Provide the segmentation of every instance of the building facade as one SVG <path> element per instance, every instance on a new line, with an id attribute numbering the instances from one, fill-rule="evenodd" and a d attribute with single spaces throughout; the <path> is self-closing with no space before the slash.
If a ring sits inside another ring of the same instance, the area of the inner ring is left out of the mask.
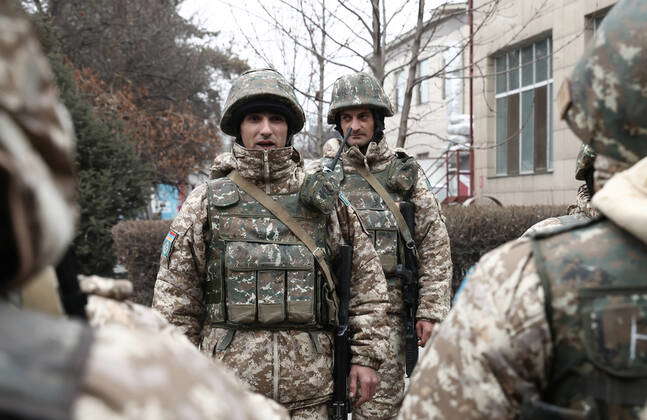
<path id="1" fill-rule="evenodd" d="M 474 0 L 475 35 L 474 40 L 474 140 L 475 196 L 493 196 L 506 205 L 566 204 L 574 201 L 579 182 L 574 179 L 576 157 L 581 143 L 557 114 L 557 93 L 562 83 L 570 74 L 586 47 L 591 41 L 601 21 L 616 0 L 548 0 L 538 1 L 516 0 Z"/>
<path id="2" fill-rule="evenodd" d="M 450 3 L 432 12 L 432 17 L 424 25 L 421 40 L 421 51 L 417 59 L 416 77 L 422 80 L 414 86 L 409 118 L 405 148 L 412 155 L 416 157 L 427 174 L 438 198 L 443 201 L 448 195 L 469 194 L 468 179 L 463 175 L 453 176 L 450 188 L 447 182 L 448 172 L 456 171 L 456 164 L 466 160 L 447 159 L 447 152 L 456 149 L 464 149 L 469 142 L 469 121 L 467 106 L 465 70 L 466 61 L 465 46 L 467 39 L 466 3 L 462 1 Z M 386 120 L 385 134 L 390 145 L 394 146 L 397 139 L 411 56 L 410 51 L 414 33 L 410 31 L 386 46 L 384 88 L 390 98 L 396 114 Z"/>

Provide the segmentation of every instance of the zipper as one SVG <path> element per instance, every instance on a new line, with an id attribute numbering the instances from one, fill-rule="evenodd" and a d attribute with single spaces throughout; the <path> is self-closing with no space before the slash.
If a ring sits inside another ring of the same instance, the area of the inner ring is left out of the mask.
<path id="1" fill-rule="evenodd" d="M 265 192 L 269 195 L 271 191 L 270 188 L 270 180 L 269 159 L 269 155 L 267 150 L 263 150 L 263 166 L 264 174 L 265 188 Z"/>

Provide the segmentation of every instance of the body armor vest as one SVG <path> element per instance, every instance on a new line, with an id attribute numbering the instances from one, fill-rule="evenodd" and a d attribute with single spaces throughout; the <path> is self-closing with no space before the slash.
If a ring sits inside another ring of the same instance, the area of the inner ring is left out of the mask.
<path id="1" fill-rule="evenodd" d="M 395 276 L 396 266 L 404 262 L 404 254 L 405 245 L 403 241 L 395 218 L 382 198 L 359 173 L 342 173 L 341 190 L 357 212 L 363 225 L 371 237 L 387 280 L 387 287 L 392 303 L 388 311 L 392 313 L 398 313 L 402 311 L 402 307 L 396 307 L 395 302 L 402 302 L 402 293 L 399 279 Z M 396 202 L 401 202 L 408 198 L 409 191 L 414 182 L 413 177 L 402 171 L 398 171 L 400 160 L 396 157 L 391 165 L 381 171 L 371 172 L 390 194 L 392 199 Z M 402 178 L 408 178 L 403 182 L 397 184 L 407 186 L 394 192 L 393 182 L 389 183 L 395 179 L 402 181 Z"/>
<path id="2" fill-rule="evenodd" d="M 0 419 L 25 419 L 66 420 L 72 418 L 72 408 L 82 382 L 85 365 L 92 341 L 92 330 L 82 323 L 25 310 L 20 310 L 4 302 L 0 302 Z"/>
<path id="3" fill-rule="evenodd" d="M 335 324 L 334 316 L 329 316 L 331 305 L 326 284 L 311 252 L 280 220 L 228 178 L 221 178 L 208 182 L 207 190 L 209 221 L 212 237 L 209 243 L 206 282 L 204 288 L 208 322 L 222 327 L 238 329 L 291 329 L 314 330 L 327 329 Z M 326 218 L 321 213 L 309 210 L 299 202 L 298 191 L 290 194 L 270 195 L 272 199 L 277 200 L 302 226 L 312 237 L 318 247 L 325 249 Z"/>
<path id="4" fill-rule="evenodd" d="M 542 397 L 546 403 L 584 413 L 583 418 L 593 419 L 598 418 L 628 419 L 637 418 L 647 399 L 647 276 L 647 246 L 608 220 L 584 223 L 555 233 L 538 234 L 534 242 L 534 252 L 539 274 L 543 282 L 546 299 L 546 313 L 554 342 L 554 356 L 546 394 Z M 533 418 L 551 418 L 540 413 Z M 564 252 L 563 244 L 568 244 L 568 251 Z"/>

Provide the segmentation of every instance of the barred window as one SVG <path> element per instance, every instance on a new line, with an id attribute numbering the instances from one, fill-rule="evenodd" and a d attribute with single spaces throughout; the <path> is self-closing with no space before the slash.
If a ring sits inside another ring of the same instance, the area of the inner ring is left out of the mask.
<path id="1" fill-rule="evenodd" d="M 552 117 L 553 109 L 552 46 L 551 38 L 545 38 L 522 47 L 494 56 L 496 96 L 496 175 L 510 175 L 542 173 L 552 170 L 553 158 L 553 124 Z"/>

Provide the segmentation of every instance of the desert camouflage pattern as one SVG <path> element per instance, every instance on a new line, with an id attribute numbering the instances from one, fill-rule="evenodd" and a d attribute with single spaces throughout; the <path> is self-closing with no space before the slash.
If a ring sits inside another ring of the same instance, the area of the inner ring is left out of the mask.
<path id="1" fill-rule="evenodd" d="M 578 180 L 586 180 L 588 174 L 593 172 L 594 168 L 594 164 L 597 154 L 590 145 L 586 144 L 582 144 L 576 160 L 576 165 L 575 178 Z"/>
<path id="2" fill-rule="evenodd" d="M 82 292 L 89 295 L 95 295 L 120 301 L 124 300 L 131 296 L 133 292 L 133 284 L 128 280 L 107 278 L 95 275 L 78 275 L 79 286 Z"/>
<path id="3" fill-rule="evenodd" d="M 647 121 L 644 117 L 647 113 L 647 104 L 643 87 L 647 85 L 647 72 L 635 70 L 644 69 L 647 64 L 647 35 L 644 24 L 647 14 L 647 3 L 641 0 L 620 0 L 603 21 L 592 44 L 574 70 L 567 92 L 569 96 L 562 113 L 571 128 L 585 144 L 589 144 L 596 152 L 633 165 L 647 153 Z"/>
<path id="4" fill-rule="evenodd" d="M 132 284 L 126 280 L 116 280 L 94 276 L 81 276 L 81 289 L 89 294 L 86 312 L 89 324 L 94 328 L 99 338 L 94 344 L 105 342 L 108 348 L 93 352 L 91 356 L 103 357 L 104 352 L 116 351 L 118 355 L 109 357 L 120 359 L 119 355 L 132 357 L 135 363 L 138 357 L 145 357 L 150 376 L 157 370 L 158 374 L 173 378 L 173 388 L 178 380 L 186 383 L 189 397 L 186 401 L 166 401 L 178 391 L 161 384 L 156 384 L 152 377 L 143 379 L 144 392 L 139 391 L 139 378 L 136 374 L 124 389 L 117 382 L 125 381 L 118 372 L 112 374 L 105 368 L 96 368 L 99 377 L 88 379 L 90 389 L 110 394 L 115 393 L 116 407 L 110 405 L 115 402 L 83 395 L 76 405 L 77 418 L 94 418 L 101 413 L 102 418 L 175 418 L 199 418 L 218 418 L 273 419 L 289 419 L 287 410 L 274 401 L 252 392 L 221 364 L 204 357 L 182 333 L 153 309 L 125 300 L 132 290 Z M 138 343 L 139 351 L 125 352 L 122 347 L 115 349 L 120 340 L 136 341 L 125 329 L 146 339 L 145 345 Z M 101 363 L 99 358 L 95 363 L 91 357 L 89 363 L 90 368 Z M 119 401 L 119 393 L 124 397 L 131 395 L 130 400 Z M 178 372 L 170 372 L 175 366 Z M 113 337 L 104 341 L 104 336 Z M 156 344 L 166 348 L 155 348 Z M 108 388 L 115 386 L 119 391 Z M 149 365 L 149 357 L 154 357 Z"/>
<path id="5" fill-rule="evenodd" d="M 225 104 L 222 118 L 220 124 L 222 131 L 229 135 L 234 136 L 238 135 L 239 128 L 236 123 L 236 116 L 240 107 L 249 102 L 258 99 L 277 101 L 288 106 L 292 112 L 290 129 L 292 134 L 299 132 L 303 128 L 305 121 L 305 115 L 295 96 L 293 88 L 281 74 L 272 69 L 255 69 L 245 72 L 233 82 Z"/>
<path id="6" fill-rule="evenodd" d="M 591 204 L 591 199 L 593 194 L 588 188 L 587 184 L 582 184 L 578 189 L 575 203 L 571 204 L 567 209 L 568 215 L 578 215 L 587 218 L 591 219 L 597 217 L 599 213 Z"/>
<path id="7" fill-rule="evenodd" d="M 207 313 L 203 284 L 207 276 L 207 251 L 213 234 L 209 228 L 207 184 L 198 187 L 190 194 L 170 229 L 178 234 L 169 257 L 162 256 L 152 305 L 167 319 L 182 330 L 193 343 L 199 346 L 204 354 L 219 360 L 232 369 L 254 390 L 272 398 L 293 410 L 321 404 L 329 399 L 332 391 L 332 336 L 330 332 L 319 331 L 309 332 L 301 331 L 237 330 L 232 338 L 226 329 L 214 326 L 205 321 Z M 350 318 L 352 363 L 377 369 L 385 357 L 387 349 L 388 325 L 386 319 L 386 283 L 375 251 L 354 210 L 339 203 L 335 209 L 326 219 L 326 246 L 332 256 L 341 243 L 353 243 L 353 269 L 351 281 Z M 226 174 L 234 169 L 267 193 L 273 195 L 297 193 L 305 177 L 301 158 L 293 148 L 275 149 L 267 152 L 250 150 L 234 144 L 233 153 L 219 156 L 215 161 L 212 174 Z"/>
<path id="8" fill-rule="evenodd" d="M 0 231 L 1 253 L 4 264 L 0 288 L 18 287 L 44 268 L 56 262 L 73 237 L 77 213 L 74 199 L 76 187 L 73 172 L 74 139 L 72 126 L 67 112 L 59 100 L 52 73 L 27 20 L 14 11 L 13 1 L 0 1 L 0 176 L 3 180 L 0 191 L 2 195 L 0 212 L 9 216 L 10 220 L 4 221 Z"/>
<path id="9" fill-rule="evenodd" d="M 365 156 L 355 145 L 343 153 L 343 172 L 342 191 L 357 210 L 364 226 L 372 235 L 387 281 L 391 330 L 389 362 L 384 363 L 378 372 L 382 380 L 374 399 L 358 408 L 354 414 L 360 418 L 387 418 L 396 416 L 403 397 L 404 383 L 404 373 L 403 326 L 400 320 L 403 306 L 401 285 L 393 275 L 397 263 L 402 261 L 403 243 L 398 237 L 398 229 L 395 219 L 379 196 L 357 173 L 354 167 L 365 165 L 388 190 L 392 191 L 392 198 L 397 201 L 408 199 L 416 206 L 415 221 L 416 231 L 412 233 L 418 249 L 420 296 L 417 318 L 437 322 L 443 321 L 449 311 L 450 305 L 452 267 L 449 238 L 439 205 L 429 188 L 424 174 L 414 160 L 397 158 L 395 152 L 389 148 L 386 141 L 368 143 Z M 324 144 L 324 158 L 333 158 L 339 147 L 339 140 L 333 139 Z"/>
<path id="10" fill-rule="evenodd" d="M 371 108 L 375 108 L 383 111 L 385 116 L 389 117 L 394 115 L 393 108 L 388 97 L 387 97 L 378 81 L 371 75 L 361 72 L 357 72 L 340 77 L 334 82 L 331 98 L 331 104 L 327 116 L 327 120 L 328 124 L 336 124 L 336 114 L 341 110 L 347 108 L 365 106 Z"/>
<path id="11" fill-rule="evenodd" d="M 287 411 L 275 402 L 248 391 L 227 369 L 203 356 L 186 338 L 131 328 L 114 323 L 95 330 L 94 341 L 86 366 L 80 395 L 74 406 L 74 419 L 205 419 L 289 419 Z"/>
<path id="12" fill-rule="evenodd" d="M 536 223 L 526 230 L 521 236 L 521 238 L 531 237 L 535 236 L 539 233 L 545 233 L 561 229 L 567 226 L 583 222 L 589 219 L 581 214 L 576 213 L 562 216 L 548 218 Z"/>
<path id="13" fill-rule="evenodd" d="M 261 204 L 240 188 L 228 177 L 208 181 L 207 192 L 209 223 L 212 233 L 207 260 L 207 278 L 204 287 L 206 311 L 206 322 L 212 325 L 237 329 L 285 329 L 318 330 L 328 329 L 335 324 L 337 306 L 328 299 L 335 291 L 315 264 L 315 257 L 301 240 L 281 221 Z M 311 210 L 302 204 L 300 190 L 292 193 L 269 196 L 280 204 L 314 241 L 316 248 L 325 249 L 326 216 L 317 210 Z M 270 159 L 276 159 L 271 150 Z"/>
<path id="14" fill-rule="evenodd" d="M 537 240 L 534 246 L 534 257 L 545 285 L 545 295 L 548 307 L 553 308 L 547 314 L 553 337 L 553 356 L 551 371 L 556 372 L 550 379 L 542 400 L 561 406 L 585 412 L 595 399 L 602 418 L 635 418 L 647 399 L 647 346 L 642 334 L 647 326 L 647 286 L 643 275 L 647 267 L 647 245 L 618 227 L 612 221 L 604 220 L 591 224 L 587 224 Z"/>

